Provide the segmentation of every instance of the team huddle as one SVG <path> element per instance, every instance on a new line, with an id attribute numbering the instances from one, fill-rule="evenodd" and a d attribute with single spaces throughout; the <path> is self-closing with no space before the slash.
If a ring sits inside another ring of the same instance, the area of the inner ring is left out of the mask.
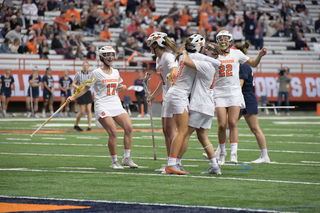
<path id="1" fill-rule="evenodd" d="M 231 150 L 229 163 L 238 163 L 237 151 L 238 147 L 238 120 L 242 115 L 256 137 L 262 155 L 252 163 L 270 163 L 267 151 L 265 138 L 259 126 L 257 115 L 258 111 L 258 104 L 254 92 L 254 81 L 251 67 L 255 67 L 259 64 L 261 59 L 267 52 L 266 48 L 261 49 L 256 58 L 252 59 L 245 55 L 250 44 L 246 42 L 233 44 L 233 36 L 227 31 L 220 31 L 216 37 L 217 43 L 207 43 L 201 35 L 195 34 L 187 38 L 182 49 L 163 32 L 153 32 L 148 39 L 148 45 L 152 53 L 156 55 L 156 71 L 160 79 L 159 84 L 147 99 L 149 106 L 161 92 L 163 100 L 161 112 L 162 124 L 168 158 L 166 166 L 156 170 L 164 174 L 171 174 L 184 175 L 189 173 L 182 166 L 182 158 L 187 149 L 190 136 L 195 130 L 199 140 L 205 151 L 204 156 L 210 160 L 210 167 L 201 174 L 208 174 L 221 175 L 220 167 L 224 165 L 227 154 L 226 149 L 227 140 L 230 140 Z M 123 169 L 123 165 L 132 168 L 139 168 L 130 157 L 132 142 L 132 125 L 130 117 L 122 106 L 118 93 L 125 90 L 126 86 L 122 84 L 122 79 L 118 70 L 111 67 L 116 53 L 112 47 L 106 46 L 99 49 L 99 56 L 102 66 L 88 73 L 87 61 L 83 65 L 84 71 L 77 73 L 73 82 L 67 69 L 59 81 L 59 86 L 61 90 L 61 104 L 66 101 L 70 102 L 76 100 L 83 105 L 80 112 L 84 112 L 84 104 L 87 104 L 87 111 L 91 110 L 92 97 L 89 88 L 94 87 L 94 101 L 96 125 L 105 129 L 109 133 L 108 146 L 112 161 L 111 169 Z M 35 116 L 38 109 L 39 85 L 43 83 L 43 89 L 44 104 L 42 112 L 43 117 L 48 104 L 51 115 L 53 111 L 53 79 L 51 75 L 51 69 L 47 68 L 45 76 L 41 79 L 37 73 L 37 69 L 33 69 L 33 73 L 29 78 L 30 87 L 28 91 L 27 102 L 28 116 L 32 115 L 29 107 L 33 96 Z M 118 162 L 117 149 L 117 130 L 115 122 L 124 129 L 124 155 L 122 159 L 122 165 Z M 215 112 L 217 117 L 218 127 L 218 140 L 219 144 L 215 150 L 208 137 L 208 132 L 211 127 Z M 1 96 L 11 97 L 5 88 L 13 88 L 13 77 L 9 84 L 10 70 L 6 71 L 5 77 L 1 78 L 2 84 Z M 86 84 L 77 95 L 71 96 L 71 88 L 79 86 L 79 83 L 89 79 L 94 79 L 92 83 Z M 82 132 L 78 124 L 82 114 L 78 113 L 75 129 Z M 91 131 L 91 115 L 88 114 L 88 131 Z M 67 107 L 65 113 L 69 112 Z"/>

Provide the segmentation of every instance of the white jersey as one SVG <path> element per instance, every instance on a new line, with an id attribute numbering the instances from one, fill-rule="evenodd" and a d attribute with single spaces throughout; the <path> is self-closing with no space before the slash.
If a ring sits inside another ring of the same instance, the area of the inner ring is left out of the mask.
<path id="1" fill-rule="evenodd" d="M 230 48 L 230 52 L 227 56 L 223 56 L 219 55 L 218 59 L 222 62 L 222 66 L 220 66 L 216 73 L 215 78 L 214 89 L 214 93 L 215 97 L 227 97 L 233 95 L 242 95 L 242 92 L 239 79 L 239 66 L 244 63 L 250 58 L 244 54 L 239 50 Z"/>
<path id="2" fill-rule="evenodd" d="M 180 56 L 179 61 L 179 66 L 177 74 L 177 78 L 175 82 L 170 88 L 167 93 L 167 94 L 171 94 L 174 96 L 181 97 L 179 98 L 187 99 L 191 92 L 192 87 L 196 73 L 196 71 L 191 68 L 184 66 L 182 59 L 183 56 Z M 188 53 L 189 56 L 191 60 L 196 60 L 203 61 L 207 56 L 204 55 L 199 53 Z"/>
<path id="3" fill-rule="evenodd" d="M 220 61 L 216 60 L 215 64 L 205 61 L 193 60 L 197 70 L 197 72 L 193 85 L 191 93 L 190 104 L 190 111 L 194 111 L 202 113 L 207 115 L 214 116 L 214 112 L 215 108 L 213 96 L 213 90 L 214 76 L 220 64 Z"/>
<path id="4" fill-rule="evenodd" d="M 162 95 L 163 99 L 164 99 L 167 92 L 171 85 L 169 80 L 167 80 L 167 73 L 168 75 L 173 67 L 178 67 L 177 63 L 173 54 L 169 52 L 164 52 L 159 62 L 159 58 L 156 59 L 156 71 L 160 78 L 162 83 Z"/>
<path id="5" fill-rule="evenodd" d="M 93 70 L 91 74 L 92 76 L 90 77 L 95 78 L 94 83 L 90 83 L 86 85 L 91 86 L 94 88 L 94 93 L 95 111 L 96 113 L 100 113 L 101 109 L 106 108 L 109 110 L 120 109 L 118 108 L 123 109 L 121 102 L 120 98 L 119 98 L 117 89 L 119 84 L 124 81 L 123 80 L 119 75 L 119 71 L 116 69 L 111 68 L 112 72 L 110 75 L 104 73 L 101 68 L 96 68 L 98 69 Z"/>

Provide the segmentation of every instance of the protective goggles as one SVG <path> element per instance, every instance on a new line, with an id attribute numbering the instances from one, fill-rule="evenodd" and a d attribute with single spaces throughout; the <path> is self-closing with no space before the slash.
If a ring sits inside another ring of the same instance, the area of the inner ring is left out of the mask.
<path id="1" fill-rule="evenodd" d="M 219 54 L 216 50 L 216 49 L 208 45 L 206 45 L 205 48 L 206 49 L 212 53 L 212 55 L 219 55 Z"/>
<path id="2" fill-rule="evenodd" d="M 105 58 L 106 57 L 110 56 L 114 56 L 115 58 L 115 53 L 111 52 L 107 52 L 109 53 L 102 53 L 101 56 Z"/>
<path id="3" fill-rule="evenodd" d="M 220 42 L 221 41 L 222 42 L 223 41 L 227 42 L 230 41 L 230 37 L 228 36 L 220 36 L 216 39 Z"/>

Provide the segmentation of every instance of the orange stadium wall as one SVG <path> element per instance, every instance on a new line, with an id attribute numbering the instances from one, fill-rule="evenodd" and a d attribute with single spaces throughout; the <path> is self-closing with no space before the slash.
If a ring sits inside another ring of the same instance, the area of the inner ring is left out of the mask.
<path id="1" fill-rule="evenodd" d="M 295 102 L 320 102 L 320 74 L 291 74 L 293 78 L 290 84 L 290 93 L 289 100 Z M 266 95 L 269 101 L 273 102 L 277 101 L 278 89 L 278 84 L 276 81 L 278 76 L 277 74 L 259 73 L 255 73 L 256 95 L 259 101 L 261 96 Z M 32 71 L 24 71 L 12 70 L 10 75 L 13 75 L 15 82 L 15 87 L 12 96 L 11 101 L 25 101 L 25 97 L 27 93 L 28 85 L 28 76 L 31 75 Z M 137 77 L 137 72 L 119 72 L 124 81 L 123 83 L 128 87 L 133 85 L 134 81 Z M 55 83 L 55 101 L 60 101 L 60 92 L 58 82 L 59 78 L 63 76 L 63 71 L 52 71 L 52 75 L 54 79 Z M 153 72 L 154 75 L 150 82 L 151 91 L 154 91 L 157 86 L 159 82 L 159 79 L 155 72 Z M 133 90 L 127 90 L 119 94 L 122 101 L 124 95 L 130 95 L 133 102 L 137 101 L 136 100 Z M 162 97 L 160 94 L 156 99 L 157 103 L 158 102 L 162 101 Z M 73 79 L 75 72 L 71 71 L 69 76 Z M 39 71 L 39 75 L 43 76 L 45 71 Z M 4 74 L 4 70 L 0 70 L 0 74 Z M 39 96 L 42 97 L 42 88 Z"/>

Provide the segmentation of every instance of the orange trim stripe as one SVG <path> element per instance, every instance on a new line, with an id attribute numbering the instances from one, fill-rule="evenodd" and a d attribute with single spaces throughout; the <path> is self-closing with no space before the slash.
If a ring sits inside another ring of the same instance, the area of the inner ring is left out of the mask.
<path id="1" fill-rule="evenodd" d="M 172 156 L 172 155 L 169 157 L 176 158 L 178 157 L 176 156 Z"/>
<path id="2" fill-rule="evenodd" d="M 127 148 L 124 149 L 131 149 L 131 147 Z"/>
<path id="3" fill-rule="evenodd" d="M 219 144 L 224 144 L 225 142 L 226 141 L 222 142 L 219 142 Z"/>
<path id="4" fill-rule="evenodd" d="M 232 141 L 229 143 L 238 143 L 238 141 Z"/>
<path id="5" fill-rule="evenodd" d="M 109 155 L 117 155 L 117 153 L 112 153 Z"/>

